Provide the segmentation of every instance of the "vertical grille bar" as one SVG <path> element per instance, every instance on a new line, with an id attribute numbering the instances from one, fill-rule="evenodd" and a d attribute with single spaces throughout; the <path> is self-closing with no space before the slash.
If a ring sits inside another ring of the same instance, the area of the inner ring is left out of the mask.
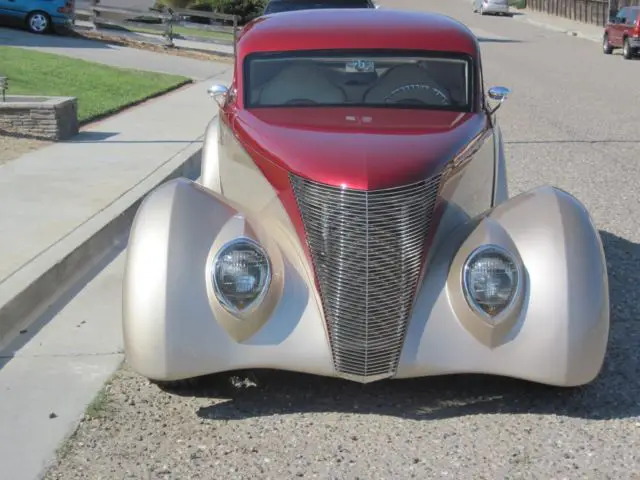
<path id="1" fill-rule="evenodd" d="M 302 219 L 320 290 L 336 370 L 343 377 L 366 382 L 393 376 L 397 368 L 420 274 L 426 237 L 430 228 L 440 182 L 440 175 L 418 183 L 398 188 L 370 191 L 344 189 L 317 183 L 291 174 L 290 179 Z"/>

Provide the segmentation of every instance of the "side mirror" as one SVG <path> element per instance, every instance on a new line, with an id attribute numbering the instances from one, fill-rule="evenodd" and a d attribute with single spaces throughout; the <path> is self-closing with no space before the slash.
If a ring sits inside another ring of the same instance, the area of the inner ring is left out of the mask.
<path id="1" fill-rule="evenodd" d="M 209 87 L 207 91 L 208 91 L 208 95 L 216 101 L 220 107 L 222 107 L 224 98 L 228 92 L 228 88 L 225 86 L 220 84 L 216 84 Z"/>
<path id="2" fill-rule="evenodd" d="M 508 88 L 500 86 L 491 87 L 488 91 L 488 97 L 494 101 L 498 103 L 493 106 L 489 108 L 489 114 L 494 114 L 501 105 L 508 97 L 511 92 Z"/>

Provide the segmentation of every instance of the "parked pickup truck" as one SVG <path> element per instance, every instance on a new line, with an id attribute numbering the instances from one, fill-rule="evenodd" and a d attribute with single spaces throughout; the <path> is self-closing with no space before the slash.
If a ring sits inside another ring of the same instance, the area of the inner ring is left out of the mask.
<path id="1" fill-rule="evenodd" d="M 615 48 L 623 48 L 623 58 L 630 59 L 636 56 L 640 50 L 640 6 L 622 7 L 616 14 L 611 17 L 605 26 L 605 30 L 603 36 L 603 50 L 604 54 L 611 54 Z"/>

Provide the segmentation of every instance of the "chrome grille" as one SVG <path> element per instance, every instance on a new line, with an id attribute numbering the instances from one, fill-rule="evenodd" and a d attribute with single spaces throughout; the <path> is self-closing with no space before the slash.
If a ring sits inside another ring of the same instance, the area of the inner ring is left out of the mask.
<path id="1" fill-rule="evenodd" d="M 336 370 L 341 376 L 365 382 L 390 377 L 395 373 L 400 356 L 420 274 L 424 248 L 436 201 L 440 179 L 439 175 L 418 183 L 398 188 L 372 191 L 351 190 L 324 185 L 291 175 L 290 179 L 303 222 L 320 290 Z"/>

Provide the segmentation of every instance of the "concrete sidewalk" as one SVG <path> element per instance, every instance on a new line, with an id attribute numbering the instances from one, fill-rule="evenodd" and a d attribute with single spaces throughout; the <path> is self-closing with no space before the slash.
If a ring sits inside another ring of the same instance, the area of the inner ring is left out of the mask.
<path id="1" fill-rule="evenodd" d="M 599 26 L 580 22 L 527 9 L 520 10 L 512 8 L 514 14 L 513 20 L 524 22 L 542 28 L 589 40 L 598 43 L 602 42 L 604 28 Z"/>
<path id="2" fill-rule="evenodd" d="M 172 175 L 182 175 L 187 167 L 197 166 L 205 127 L 217 112 L 217 105 L 207 97 L 207 86 L 216 82 L 228 84 L 231 79 L 231 65 L 218 65 L 218 75 L 205 81 L 194 84 L 87 127 L 75 138 L 30 153 L 0 167 L 0 250 L 2 254 L 0 265 L 0 349 L 48 306 L 39 304 L 67 282 L 77 281 L 75 275 L 83 272 L 82 265 L 92 266 L 114 241 L 104 230 L 112 228 L 115 232 L 131 219 L 122 217 L 124 213 L 132 217 L 135 204 L 152 188 Z"/>
<path id="3" fill-rule="evenodd" d="M 0 431 L 2 436 L 0 452 L 0 479 L 5 480 L 35 480 L 41 478 L 48 465 L 56 459 L 56 453 L 63 454 L 65 439 L 72 435 L 86 413 L 103 414 L 106 407 L 96 395 L 121 364 L 124 359 L 121 323 L 122 283 L 125 252 L 121 254 L 77 292 L 73 292 L 49 310 L 27 334 L 21 335 L 4 350 L 0 350 Z"/>

